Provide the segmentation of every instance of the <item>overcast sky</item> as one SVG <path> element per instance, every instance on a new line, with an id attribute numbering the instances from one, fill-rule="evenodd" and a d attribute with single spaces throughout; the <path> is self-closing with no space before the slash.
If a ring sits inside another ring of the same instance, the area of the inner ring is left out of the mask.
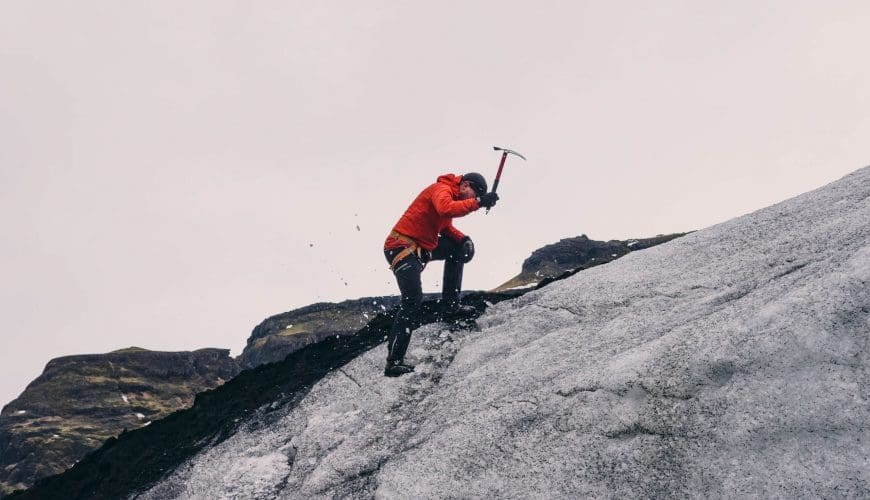
<path id="1" fill-rule="evenodd" d="M 162 351 L 224 346 L 239 355 L 252 328 L 265 317 L 312 303 L 398 292 L 380 250 L 384 237 L 414 196 L 441 173 L 479 171 L 492 181 L 499 158 L 492 145 L 514 148 L 529 160 L 509 159 L 499 190 L 501 200 L 488 216 L 479 211 L 454 223 L 477 243 L 477 257 L 466 269 L 465 288 L 492 288 L 518 273 L 523 260 L 537 247 L 584 233 L 594 239 L 623 239 L 704 228 L 823 185 L 870 163 L 870 29 L 870 3 L 865 1 L 554 1 L 329 2 L 125 1 L 36 2 L 17 0 L 0 4 L 0 404 L 14 399 L 53 357 L 138 346 Z M 441 264 L 434 264 L 423 276 L 426 291 L 439 290 Z"/>

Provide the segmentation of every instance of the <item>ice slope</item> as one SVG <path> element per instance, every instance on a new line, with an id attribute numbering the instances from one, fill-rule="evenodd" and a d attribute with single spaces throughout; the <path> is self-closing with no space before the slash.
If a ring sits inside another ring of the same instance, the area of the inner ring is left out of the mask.
<path id="1" fill-rule="evenodd" d="M 481 497 L 736 497 L 867 497 L 870 493 L 870 362 L 870 168 L 864 168 L 830 185 L 779 204 L 583 272 L 512 301 L 497 304 L 478 320 L 480 331 L 451 333 L 431 324 L 417 331 L 410 352 L 420 365 L 417 374 L 396 379 L 381 377 L 385 349 L 376 348 L 320 381 L 300 402 L 263 410 L 226 441 L 198 455 L 140 498 Z"/>

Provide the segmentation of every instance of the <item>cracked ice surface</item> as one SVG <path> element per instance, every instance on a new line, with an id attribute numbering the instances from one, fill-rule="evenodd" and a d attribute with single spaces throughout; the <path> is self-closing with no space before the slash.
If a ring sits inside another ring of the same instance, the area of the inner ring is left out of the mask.
<path id="1" fill-rule="evenodd" d="M 324 378 L 298 403 L 255 417 L 230 439 L 200 454 L 142 497 L 262 498 L 357 497 L 631 497 L 670 496 L 853 497 L 870 495 L 870 440 L 866 422 L 870 413 L 870 167 L 830 185 L 768 208 L 619 259 L 493 307 L 478 321 L 479 331 L 448 332 L 433 324 L 415 331 L 408 358 L 418 363 L 417 373 L 395 379 L 382 378 L 384 347 L 373 350 Z"/>

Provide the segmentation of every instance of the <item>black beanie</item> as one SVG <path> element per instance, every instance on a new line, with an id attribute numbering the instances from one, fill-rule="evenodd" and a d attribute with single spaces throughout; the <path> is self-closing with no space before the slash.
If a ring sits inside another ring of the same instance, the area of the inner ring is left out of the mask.
<path id="1" fill-rule="evenodd" d="M 488 186 L 486 181 L 484 177 L 478 173 L 473 172 L 462 175 L 462 181 L 469 181 L 474 189 L 477 195 L 480 196 L 487 193 Z"/>

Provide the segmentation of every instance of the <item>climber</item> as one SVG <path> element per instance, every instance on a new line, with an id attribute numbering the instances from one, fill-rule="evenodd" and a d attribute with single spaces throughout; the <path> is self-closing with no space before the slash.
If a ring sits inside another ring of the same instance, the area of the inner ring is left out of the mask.
<path id="1" fill-rule="evenodd" d="M 452 218 L 464 216 L 482 207 L 491 208 L 499 198 L 495 192 L 487 193 L 487 182 L 481 174 L 472 172 L 461 176 L 446 174 L 439 176 L 436 182 L 424 189 L 414 200 L 396 224 L 384 243 L 384 254 L 396 278 L 401 294 L 401 303 L 388 337 L 388 353 L 384 375 L 394 377 L 414 371 L 414 366 L 405 363 L 404 358 L 413 331 L 420 325 L 422 296 L 421 274 L 427 262 L 434 260 L 445 260 L 442 288 L 441 307 L 441 318 L 448 319 L 470 313 L 472 308 L 460 304 L 460 295 L 463 267 L 474 257 L 474 245 L 471 239 L 452 225 Z"/>

